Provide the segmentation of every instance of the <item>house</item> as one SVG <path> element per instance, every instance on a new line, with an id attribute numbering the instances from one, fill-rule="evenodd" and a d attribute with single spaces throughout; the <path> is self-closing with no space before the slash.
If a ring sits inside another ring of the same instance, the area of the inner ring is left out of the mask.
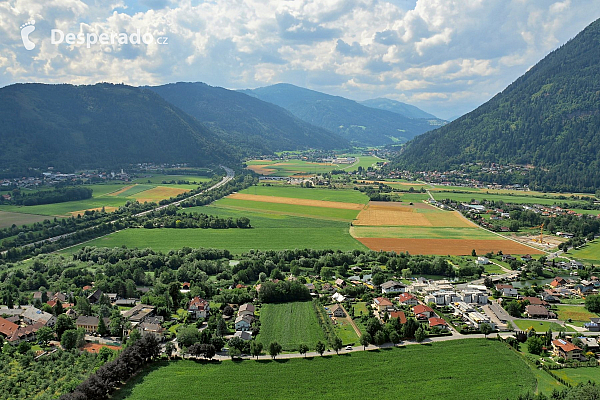
<path id="1" fill-rule="evenodd" d="M 114 302 L 114 305 L 118 306 L 127 307 L 131 307 L 135 306 L 138 300 L 136 299 L 119 299 Z"/>
<path id="2" fill-rule="evenodd" d="M 345 281 L 343 279 L 339 278 L 335 280 L 335 286 L 336 286 L 341 289 L 342 287 L 343 289 L 346 285 Z"/>
<path id="3" fill-rule="evenodd" d="M 413 295 L 409 293 L 402 293 L 399 297 L 398 299 L 400 304 L 413 306 L 418 305 L 418 299 Z"/>
<path id="4" fill-rule="evenodd" d="M 13 334 L 11 337 L 7 338 L 7 341 L 12 344 L 15 345 L 23 341 L 31 341 L 35 339 L 35 335 L 38 330 L 44 326 L 42 323 L 36 323 L 23 327 L 19 327 Z"/>
<path id="5" fill-rule="evenodd" d="M 106 293 L 106 295 L 108 298 L 110 302 L 115 302 L 118 298 L 118 297 L 117 293 Z"/>
<path id="6" fill-rule="evenodd" d="M 329 293 L 335 290 L 334 289 L 331 284 L 327 283 L 324 283 L 321 288 L 322 291 L 328 293 Z"/>
<path id="7" fill-rule="evenodd" d="M 234 335 L 234 337 L 240 338 L 241 339 L 245 341 L 248 341 L 252 339 L 252 335 L 250 332 L 246 331 L 236 331 Z"/>
<path id="8" fill-rule="evenodd" d="M 567 283 L 565 279 L 561 277 L 555 277 L 553 281 L 550 284 L 550 286 L 554 288 L 562 286 L 566 284 Z"/>
<path id="9" fill-rule="evenodd" d="M 584 324 L 584 327 L 590 331 L 593 332 L 600 332 L 600 318 L 591 318 L 590 322 Z"/>
<path id="10" fill-rule="evenodd" d="M 79 316 L 76 321 L 76 325 L 77 329 L 83 328 L 86 333 L 93 333 L 97 332 L 99 323 L 99 318 L 95 316 Z M 103 318 L 104 323 L 107 328 L 110 322 L 110 318 Z"/>
<path id="11" fill-rule="evenodd" d="M 581 296 L 585 296 L 592 293 L 594 289 L 594 286 L 592 285 L 585 285 L 579 284 L 574 287 L 575 292 L 579 295 Z"/>
<path id="12" fill-rule="evenodd" d="M 402 311 L 393 311 L 389 313 L 391 319 L 392 318 L 398 318 L 400 323 L 403 324 L 407 322 L 407 319 L 405 313 Z"/>
<path id="13" fill-rule="evenodd" d="M 251 329 L 251 325 L 253 320 L 253 318 L 247 315 L 245 316 L 238 316 L 235 321 L 235 330 L 238 331 L 247 331 Z"/>
<path id="14" fill-rule="evenodd" d="M 99 289 L 98 289 L 95 291 L 87 297 L 88 301 L 91 303 L 89 304 L 95 304 L 99 302 L 102 296 L 103 292 Z"/>
<path id="15" fill-rule="evenodd" d="M 448 330 L 448 326 L 447 322 L 443 319 L 438 317 L 430 317 L 428 320 L 430 328 L 437 327 L 440 329 L 444 330 Z"/>
<path id="16" fill-rule="evenodd" d="M 521 257 L 522 261 L 528 262 L 532 260 L 532 259 L 531 255 L 527 254 Z"/>
<path id="17" fill-rule="evenodd" d="M 147 334 L 154 336 L 157 340 L 162 341 L 164 338 L 165 329 L 159 324 L 143 322 L 137 325 L 138 330 L 142 335 Z"/>
<path id="18" fill-rule="evenodd" d="M 246 303 L 241 306 L 240 307 L 238 311 L 238 316 L 249 316 L 254 317 L 255 307 L 254 305 L 250 303 Z"/>
<path id="19" fill-rule="evenodd" d="M 517 296 L 518 294 L 518 290 L 511 285 L 509 284 L 497 284 L 496 286 L 496 290 L 502 293 L 503 296 Z"/>
<path id="20" fill-rule="evenodd" d="M 381 287 L 382 293 L 386 294 L 389 293 L 401 293 L 405 292 L 407 286 L 403 284 L 392 280 L 382 283 Z"/>
<path id="21" fill-rule="evenodd" d="M 24 312 L 22 316 L 25 323 L 32 325 L 36 323 L 41 323 L 45 326 L 52 327 L 56 322 L 56 317 L 46 312 L 40 310 L 34 307 L 27 307 Z"/>
<path id="22" fill-rule="evenodd" d="M 190 302 L 188 308 L 188 312 L 195 318 L 207 318 L 210 308 L 209 304 L 207 301 L 196 296 Z"/>
<path id="23" fill-rule="evenodd" d="M 151 317 L 154 313 L 155 307 L 153 306 L 142 304 L 138 304 L 130 309 L 122 312 L 122 316 L 127 320 L 133 323 L 137 323 L 144 322 L 146 318 Z"/>
<path id="24" fill-rule="evenodd" d="M 478 257 L 476 261 L 476 265 L 487 265 L 491 264 L 490 260 L 488 258 L 480 256 L 481 257 Z"/>
<path id="25" fill-rule="evenodd" d="M 19 327 L 18 325 L 5 319 L 5 318 L 0 317 L 0 334 L 6 338 L 10 337 L 16 332 Z"/>
<path id="26" fill-rule="evenodd" d="M 428 306 L 422 305 L 418 305 L 413 307 L 412 311 L 418 319 L 426 319 L 434 316 L 435 314 L 432 308 Z"/>
<path id="27" fill-rule="evenodd" d="M 567 360 L 579 360 L 583 359 L 582 352 L 580 348 L 569 342 L 563 339 L 557 339 L 552 341 L 553 355 L 557 357 L 561 357 Z"/>
<path id="28" fill-rule="evenodd" d="M 536 305 L 543 306 L 547 308 L 549 308 L 549 303 L 537 297 L 523 297 L 522 300 L 525 301 L 530 301 L 528 302 L 532 305 Z"/>
<path id="29" fill-rule="evenodd" d="M 393 304 L 389 299 L 382 297 L 378 297 L 373 300 L 374 304 L 378 311 L 388 311 L 388 308 L 389 309 L 393 310 L 394 308 Z"/>
<path id="30" fill-rule="evenodd" d="M 556 318 L 556 315 L 545 307 L 541 305 L 527 305 L 525 308 L 525 312 L 528 317 L 533 318 Z"/>
<path id="31" fill-rule="evenodd" d="M 510 255 L 511 254 L 503 254 L 502 257 L 502 261 L 506 262 L 515 261 L 516 259 L 515 257 Z"/>
<path id="32" fill-rule="evenodd" d="M 190 286 L 191 286 L 189 282 L 184 282 L 182 285 L 182 289 L 180 290 L 190 290 Z"/>
<path id="33" fill-rule="evenodd" d="M 332 295 L 332 300 L 336 302 L 340 302 L 340 303 L 345 301 L 346 299 L 346 297 L 339 293 L 334 293 L 334 295 Z"/>
<path id="34" fill-rule="evenodd" d="M 309 291 L 310 293 L 311 291 L 311 293 L 315 291 L 315 285 L 312 283 L 306 283 L 305 285 Z"/>
<path id="35" fill-rule="evenodd" d="M 344 310 L 340 304 L 334 304 L 330 309 L 330 310 L 334 317 L 341 318 L 345 318 L 346 316 L 346 312 L 345 314 Z"/>
<path id="36" fill-rule="evenodd" d="M 597 339 L 598 338 L 591 337 L 587 337 L 583 336 L 578 338 L 582 341 L 582 347 L 585 349 L 587 345 L 587 351 L 590 351 L 594 353 L 598 352 L 600 349 L 600 344 Z"/>

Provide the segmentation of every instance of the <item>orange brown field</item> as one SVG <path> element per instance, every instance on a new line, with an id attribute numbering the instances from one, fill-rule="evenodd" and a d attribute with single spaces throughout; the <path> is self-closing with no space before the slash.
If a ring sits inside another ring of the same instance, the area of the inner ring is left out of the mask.
<path id="1" fill-rule="evenodd" d="M 116 191 L 108 194 L 108 196 L 117 196 L 122 193 L 130 189 L 136 185 L 127 185 L 129 186 L 125 186 L 119 190 Z"/>
<path id="2" fill-rule="evenodd" d="M 295 198 L 273 196 L 257 195 L 239 193 L 235 193 L 228 196 L 228 198 L 242 200 L 272 203 L 297 205 L 302 206 L 307 206 L 327 208 L 345 209 L 352 210 L 362 210 L 365 206 L 362 204 L 338 202 Z"/>
<path id="3" fill-rule="evenodd" d="M 268 165 L 249 165 L 247 168 L 258 174 L 263 175 L 269 175 L 275 172 L 276 172 L 276 170 L 271 168 L 268 168 Z"/>
<path id="4" fill-rule="evenodd" d="M 148 202 L 153 202 L 174 197 L 180 194 L 185 193 L 189 191 L 189 189 L 161 186 L 157 186 L 157 187 L 138 193 L 135 197 L 136 200 L 141 203 Z"/>
<path id="5" fill-rule="evenodd" d="M 69 216 L 73 216 L 75 217 L 79 214 L 84 215 L 85 211 L 101 211 L 103 207 L 98 207 L 96 208 L 92 208 L 84 210 L 75 211 L 69 212 Z M 106 212 L 113 212 L 117 210 L 117 207 L 109 206 L 105 206 L 104 208 Z"/>
<path id="6" fill-rule="evenodd" d="M 352 225 L 373 226 L 392 226 L 396 225 L 405 226 L 433 226 L 424 214 L 418 213 L 416 209 L 407 206 L 393 205 L 378 205 L 370 202 L 359 214 Z"/>
<path id="7" fill-rule="evenodd" d="M 405 252 L 412 254 L 435 255 L 470 255 L 473 249 L 479 254 L 501 251 L 506 254 L 544 254 L 544 252 L 514 242 L 509 240 L 476 240 L 454 239 L 402 239 L 380 238 L 357 238 L 359 241 L 372 250 L 378 251 L 382 250 L 386 251 Z"/>

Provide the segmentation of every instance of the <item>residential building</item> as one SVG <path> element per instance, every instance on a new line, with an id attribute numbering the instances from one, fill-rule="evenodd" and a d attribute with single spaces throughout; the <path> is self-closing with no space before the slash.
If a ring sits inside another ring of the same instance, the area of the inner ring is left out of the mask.
<path id="1" fill-rule="evenodd" d="M 381 312 L 383 311 L 394 310 L 394 308 L 393 304 L 389 299 L 382 297 L 378 297 L 373 300 L 374 301 L 374 305 L 377 309 L 377 310 Z"/>
<path id="2" fill-rule="evenodd" d="M 336 286 L 341 289 L 342 287 L 343 289 L 346 285 L 346 284 L 344 280 L 340 278 L 339 278 L 335 280 L 335 286 Z"/>
<path id="3" fill-rule="evenodd" d="M 590 331 L 593 332 L 600 332 L 600 318 L 591 318 L 590 322 L 584 324 L 584 327 Z"/>
<path id="4" fill-rule="evenodd" d="M 582 355 L 582 350 L 574 344 L 563 339 L 557 339 L 552 341 L 553 355 L 555 356 L 564 358 L 566 360 L 580 360 L 584 358 Z"/>
<path id="5" fill-rule="evenodd" d="M 238 311 L 238 316 L 249 316 L 254 317 L 255 307 L 254 305 L 250 303 L 246 303 L 241 306 L 240 307 Z"/>
<path id="6" fill-rule="evenodd" d="M 5 318 L 0 317 L 0 334 L 6 338 L 10 337 L 16 332 L 19 327 L 18 325 L 5 319 Z"/>
<path id="7" fill-rule="evenodd" d="M 346 317 L 346 313 L 344 311 L 343 307 L 339 304 L 335 304 L 330 308 L 330 312 L 332 313 L 334 317 L 340 318 L 344 318 Z"/>
<path id="8" fill-rule="evenodd" d="M 248 341 L 252 339 L 252 334 L 248 331 L 236 331 L 234 335 L 234 337 L 240 338 L 241 339 L 245 341 Z"/>
<path id="9" fill-rule="evenodd" d="M 44 324 L 39 322 L 31 325 L 28 325 L 24 327 L 20 327 L 15 331 L 11 337 L 7 338 L 7 341 L 12 344 L 15 345 L 23 341 L 31 341 L 35 339 L 35 335 L 38 330 L 44 326 Z"/>
<path id="10" fill-rule="evenodd" d="M 495 289 L 502 293 L 503 296 L 517 296 L 518 294 L 518 290 L 511 285 L 509 284 L 497 284 Z"/>
<path id="11" fill-rule="evenodd" d="M 147 317 L 153 316 L 156 307 L 152 306 L 143 304 L 138 304 L 130 309 L 122 312 L 122 316 L 133 324 L 137 323 L 144 322 Z"/>
<path id="12" fill-rule="evenodd" d="M 52 327 L 56 322 L 56 317 L 46 312 L 40 310 L 34 307 L 27 307 L 22 315 L 24 322 L 30 325 L 37 323 L 41 323 L 45 326 Z"/>
<path id="13" fill-rule="evenodd" d="M 533 318 L 555 318 L 556 316 L 553 312 L 549 311 L 546 307 L 539 305 L 527 305 L 525 308 L 525 312 L 528 317 Z"/>
<path id="14" fill-rule="evenodd" d="M 345 301 L 346 299 L 346 297 L 339 293 L 334 293 L 332 296 L 332 300 L 340 303 Z"/>
<path id="15" fill-rule="evenodd" d="M 147 334 L 154 336 L 157 340 L 161 341 L 164 339 L 165 329 L 159 324 L 150 323 L 146 322 L 142 322 L 135 327 L 139 330 L 142 335 Z"/>
<path id="16" fill-rule="evenodd" d="M 566 284 L 567 283 L 565 279 L 561 277 L 555 277 L 553 281 L 550 284 L 550 286 L 554 288 L 562 286 Z"/>
<path id="17" fill-rule="evenodd" d="M 245 316 L 238 316 L 235 321 L 235 330 L 238 331 L 247 331 L 251 329 L 251 325 L 253 320 L 253 318 L 247 315 Z"/>
<path id="18" fill-rule="evenodd" d="M 414 306 L 418 304 L 418 298 L 413 295 L 409 293 L 402 293 L 398 298 L 398 300 L 400 304 Z"/>
<path id="19" fill-rule="evenodd" d="M 415 315 L 418 319 L 427 319 L 431 317 L 435 316 L 435 314 L 432 308 L 428 306 L 422 305 L 416 305 L 418 306 L 414 306 L 412 310 Z"/>
<path id="20" fill-rule="evenodd" d="M 89 304 L 95 304 L 99 302 L 102 296 L 103 292 L 99 289 L 98 289 L 95 291 L 87 297 L 88 301 L 91 303 Z"/>
<path id="21" fill-rule="evenodd" d="M 448 330 L 448 326 L 447 322 L 443 319 L 438 317 L 429 317 L 428 321 L 430 328 L 437 327 L 440 329 L 444 330 Z"/>
<path id="22" fill-rule="evenodd" d="M 548 308 L 550 307 L 550 304 L 542 299 L 541 299 L 537 297 L 523 297 L 522 300 L 525 301 L 530 301 L 528 302 L 532 305 L 537 305 L 542 306 Z"/>
<path id="23" fill-rule="evenodd" d="M 407 319 L 405 313 L 402 311 L 393 311 L 389 313 L 390 318 L 398 318 L 400 323 L 403 324 L 407 322 Z"/>
<path id="24" fill-rule="evenodd" d="M 382 284 L 381 287 L 382 293 L 386 294 L 391 293 L 402 293 L 406 291 L 406 287 L 407 286 L 402 283 L 391 280 Z"/>
<path id="25" fill-rule="evenodd" d="M 77 329 L 82 328 L 84 329 L 86 333 L 93 333 L 97 332 L 99 323 L 99 318 L 95 316 L 79 316 L 76 321 L 76 325 Z M 106 327 L 108 328 L 110 322 L 110 318 L 103 318 Z"/>
<path id="26" fill-rule="evenodd" d="M 205 300 L 196 296 L 190 302 L 188 308 L 188 312 L 195 318 L 207 318 L 210 308 L 209 303 Z"/>
<path id="27" fill-rule="evenodd" d="M 478 265 L 487 265 L 491 264 L 490 260 L 488 258 L 480 256 L 480 257 L 477 258 L 476 263 Z"/>

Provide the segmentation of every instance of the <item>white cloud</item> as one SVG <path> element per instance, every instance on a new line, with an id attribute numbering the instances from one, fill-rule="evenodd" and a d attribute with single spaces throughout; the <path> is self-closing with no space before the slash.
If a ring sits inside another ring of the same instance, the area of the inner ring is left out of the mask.
<path id="1" fill-rule="evenodd" d="M 282 1 L 244 0 L 215 0 L 208 2 L 161 0 L 114 0 L 110 2 L 87 0 L 8 0 L 0 2 L 0 85 L 23 81 L 90 83 L 108 81 L 139 85 L 196 80 L 232 88 L 254 87 L 284 81 L 358 99 L 379 96 L 401 99 L 447 117 L 472 109 L 501 90 L 549 52 L 572 37 L 600 15 L 594 0 L 561 0 L 288 0 Z M 168 38 L 168 45 L 129 46 L 115 45 L 85 47 L 49 44 L 49 31 L 57 27 L 67 32 L 131 32 L 137 29 Z M 33 52 L 22 48 L 19 26 L 32 18 L 36 20 L 36 29 L 30 38 L 37 44 Z"/>

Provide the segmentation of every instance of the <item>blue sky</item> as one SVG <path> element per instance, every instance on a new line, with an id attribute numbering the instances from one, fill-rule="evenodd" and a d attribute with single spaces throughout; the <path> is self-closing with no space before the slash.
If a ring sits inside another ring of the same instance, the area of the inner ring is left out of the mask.
<path id="1" fill-rule="evenodd" d="M 58 0 L 52 1 L 8 0 L 0 2 L 0 87 L 17 82 L 37 82 L 87 84 L 104 81 L 140 85 L 149 85 L 180 81 L 198 81 L 233 89 L 252 88 L 285 82 L 358 100 L 386 97 L 410 103 L 443 118 L 458 116 L 475 108 L 503 89 L 551 51 L 563 44 L 600 16 L 597 1 L 587 0 L 303 0 L 277 1 L 253 0 L 132 0 Z M 102 45 L 52 44 L 49 37 L 52 29 L 74 34 L 127 33 L 140 32 L 168 38 L 166 45 L 152 43 L 139 45 L 112 43 Z M 35 30 L 28 36 L 37 47 L 28 52 L 21 41 L 20 26 L 35 19 Z"/>

